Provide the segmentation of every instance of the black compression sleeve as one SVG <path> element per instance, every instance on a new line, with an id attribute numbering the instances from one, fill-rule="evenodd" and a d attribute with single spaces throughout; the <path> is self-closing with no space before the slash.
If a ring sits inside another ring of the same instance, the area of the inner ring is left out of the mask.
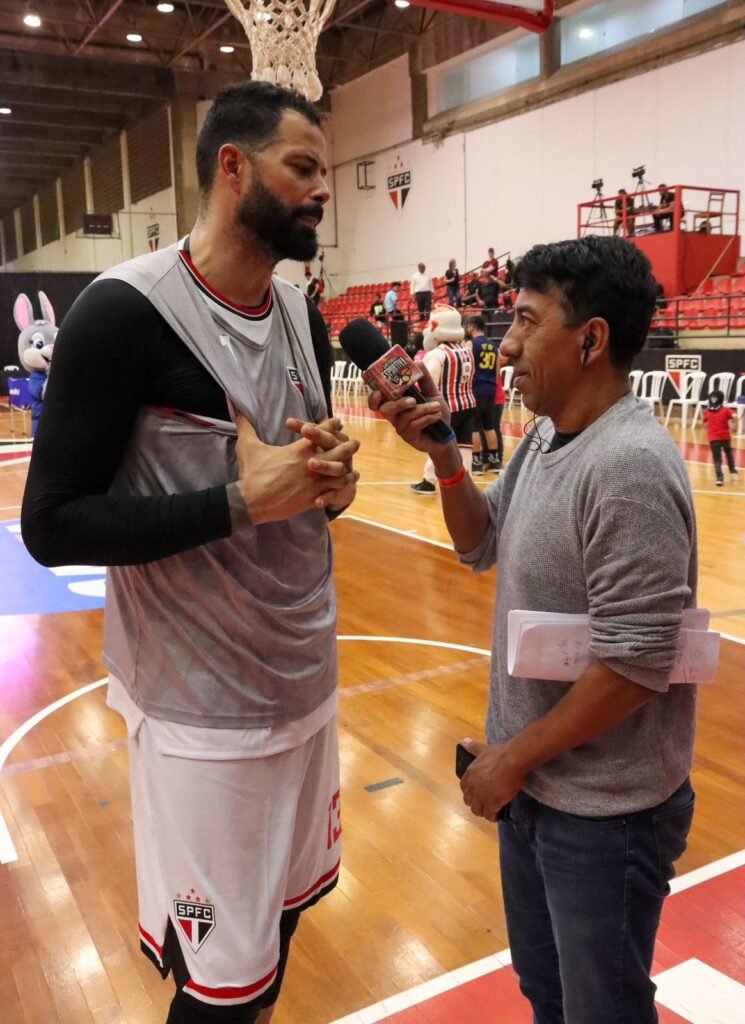
<path id="1" fill-rule="evenodd" d="M 327 328 L 322 314 L 315 303 L 306 298 L 308 308 L 310 329 L 315 356 L 322 382 L 328 415 L 332 416 L 331 379 L 331 372 L 333 360 L 332 350 Z"/>
<path id="2" fill-rule="evenodd" d="M 42 418 L 34 444 L 22 512 L 22 534 L 29 551 L 40 563 L 51 566 L 73 563 L 110 565 L 139 564 L 165 557 L 228 535 L 231 529 L 226 487 L 216 487 L 184 494 L 151 496 L 108 495 L 140 408 L 154 401 L 152 381 L 163 371 L 161 351 L 174 352 L 168 326 L 141 293 L 120 281 L 96 281 L 82 294 L 68 313 L 57 337 Z"/>

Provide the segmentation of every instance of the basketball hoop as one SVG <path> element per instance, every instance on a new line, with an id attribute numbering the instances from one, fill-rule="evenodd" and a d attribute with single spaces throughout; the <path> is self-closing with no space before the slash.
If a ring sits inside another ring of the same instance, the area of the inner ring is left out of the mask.
<path id="1" fill-rule="evenodd" d="M 293 88 L 314 102 L 321 98 L 323 88 L 316 70 L 315 54 L 319 36 L 335 5 L 335 0 L 225 0 L 228 9 L 242 25 L 250 44 L 253 66 L 251 79 L 264 81 L 288 88 Z"/>

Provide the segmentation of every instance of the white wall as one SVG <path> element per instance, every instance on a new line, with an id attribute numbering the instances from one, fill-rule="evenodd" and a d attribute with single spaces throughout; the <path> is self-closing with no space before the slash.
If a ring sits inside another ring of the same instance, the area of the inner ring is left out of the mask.
<path id="1" fill-rule="evenodd" d="M 359 116 L 367 107 L 362 101 L 353 126 L 346 105 L 339 116 L 332 102 L 334 142 L 337 157 L 344 152 L 344 129 L 352 132 L 354 159 L 338 159 L 335 175 L 339 246 L 326 262 L 338 291 L 353 283 L 386 280 L 409 274 L 420 258 L 440 275 L 452 256 L 462 269 L 481 263 L 489 246 L 519 254 L 533 244 L 576 236 L 576 203 L 592 199 L 591 181 L 602 176 L 607 196 L 623 187 L 632 190 L 631 167 L 645 163 L 649 181 L 739 189 L 745 202 L 745 119 L 741 102 L 745 92 L 745 40 L 473 131 L 449 137 L 442 146 L 411 141 L 379 152 L 379 120 Z M 412 170 L 412 189 L 403 211 L 395 212 L 385 181 L 398 155 Z M 375 162 L 376 189 L 364 193 L 356 188 L 356 161 L 368 153 Z M 376 73 L 382 96 L 389 95 L 398 87 L 400 68 L 389 65 Z M 740 233 L 745 235 L 745 210 L 741 209 Z M 387 86 L 384 73 L 391 70 Z"/>
<path id="2" fill-rule="evenodd" d="M 362 155 L 376 152 L 410 139 L 412 135 L 412 110 L 408 55 L 405 55 L 331 92 L 333 149 L 335 164 L 342 164 Z"/>
<path id="3" fill-rule="evenodd" d="M 163 248 L 177 240 L 175 202 L 175 194 L 172 186 L 119 212 L 117 216 L 120 238 L 84 238 L 75 233 L 69 233 L 63 238 L 7 264 L 5 269 L 9 271 L 94 272 L 100 271 L 138 255 L 148 252 L 147 225 L 157 224 L 159 229 L 159 247 Z"/>

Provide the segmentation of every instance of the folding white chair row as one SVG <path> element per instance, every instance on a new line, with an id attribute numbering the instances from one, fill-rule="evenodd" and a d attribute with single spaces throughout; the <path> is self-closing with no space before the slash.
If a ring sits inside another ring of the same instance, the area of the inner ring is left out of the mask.
<path id="1" fill-rule="evenodd" d="M 332 371 L 332 388 L 343 397 L 348 397 L 351 393 L 358 394 L 364 390 L 364 382 L 362 378 L 362 370 L 353 363 L 347 363 L 339 360 Z M 339 363 L 341 363 L 341 367 L 337 368 Z"/>
<path id="2" fill-rule="evenodd" d="M 660 415 L 662 415 L 663 407 L 662 397 L 666 380 L 668 376 L 666 371 L 654 370 L 643 373 L 639 381 L 637 395 L 640 400 L 650 405 L 653 413 L 655 415 L 657 402 L 660 406 Z"/>
<path id="3" fill-rule="evenodd" d="M 699 405 L 703 405 L 701 398 L 707 375 L 704 371 L 689 371 L 681 374 L 681 381 L 679 397 L 671 399 L 668 404 L 667 412 L 664 425 L 668 425 L 674 406 L 679 405 L 681 410 L 681 427 L 685 428 L 687 424 L 687 414 L 689 409 L 695 410 Z"/>
<path id="4" fill-rule="evenodd" d="M 507 408 L 511 408 L 515 399 L 517 399 L 518 405 L 522 405 L 522 398 L 521 394 L 517 388 L 512 386 L 512 382 L 514 374 L 514 368 L 511 366 L 505 366 L 499 371 L 502 378 L 502 382 Z"/>

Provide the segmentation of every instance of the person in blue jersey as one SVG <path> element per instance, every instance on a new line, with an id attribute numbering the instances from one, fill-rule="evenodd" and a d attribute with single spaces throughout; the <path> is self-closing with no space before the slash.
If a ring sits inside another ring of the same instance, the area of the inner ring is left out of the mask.
<path id="1" fill-rule="evenodd" d="M 473 434 L 473 451 L 472 474 L 477 475 L 502 469 L 504 450 L 501 429 L 501 417 L 504 406 L 504 393 L 500 404 L 496 402 L 500 367 L 499 344 L 486 336 L 486 326 L 484 316 L 472 314 L 464 323 L 465 336 L 472 342 L 474 361 L 473 391 L 476 403 L 476 415 Z"/>

